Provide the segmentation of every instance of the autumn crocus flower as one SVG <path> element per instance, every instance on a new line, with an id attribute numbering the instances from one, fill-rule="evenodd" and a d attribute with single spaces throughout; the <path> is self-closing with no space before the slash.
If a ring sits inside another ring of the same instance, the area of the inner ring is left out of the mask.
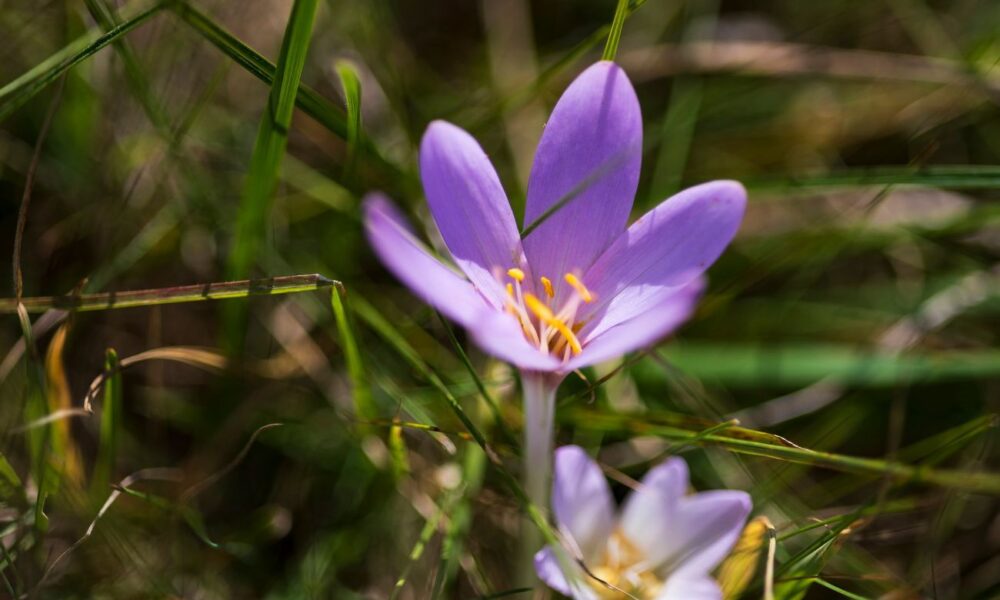
<path id="1" fill-rule="evenodd" d="M 629 79 L 616 64 L 604 60 L 588 68 L 564 91 L 543 131 L 529 179 L 524 222 L 528 233 L 522 238 L 498 175 L 478 143 L 465 131 L 441 120 L 431 123 L 422 140 L 419 158 L 421 176 L 430 211 L 459 273 L 446 266 L 426 251 L 388 200 L 372 194 L 364 204 L 366 230 L 373 247 L 385 265 L 418 296 L 467 329 L 480 348 L 519 367 L 524 388 L 527 492 L 542 504 L 548 488 L 555 390 L 566 373 L 654 343 L 689 317 L 703 288 L 702 273 L 721 253 L 737 231 L 745 207 L 745 191 L 737 182 L 717 181 L 690 188 L 666 200 L 626 229 L 638 182 L 642 150 L 641 110 Z"/>
<path id="2" fill-rule="evenodd" d="M 616 513 L 610 489 L 599 466 L 578 446 L 563 446 L 556 451 L 552 503 L 555 519 L 567 547 L 561 561 L 552 547 L 546 547 L 535 555 L 535 566 L 538 576 L 550 587 L 577 600 L 629 597 L 622 593 L 645 600 L 708 600 L 722 598 L 720 587 L 710 574 L 729 552 L 739 537 L 751 508 L 751 499 L 745 492 L 725 490 L 688 494 L 688 473 L 686 463 L 680 458 L 671 458 L 650 471 L 626 501 L 620 514 Z"/>

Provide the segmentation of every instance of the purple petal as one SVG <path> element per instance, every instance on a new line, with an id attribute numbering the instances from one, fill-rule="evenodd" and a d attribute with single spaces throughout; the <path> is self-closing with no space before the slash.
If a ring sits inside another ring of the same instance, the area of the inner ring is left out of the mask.
<path id="1" fill-rule="evenodd" d="M 363 206 L 365 227 L 370 243 L 385 266 L 415 294 L 450 318 L 465 326 L 471 325 L 479 320 L 479 315 L 491 308 L 471 284 L 430 255 L 405 224 L 405 219 L 393 206 L 389 200 L 380 194 L 370 194 L 364 199 Z"/>
<path id="2" fill-rule="evenodd" d="M 386 267 L 420 298 L 469 330 L 475 342 L 488 353 L 510 362 L 521 368 L 542 371 L 554 371 L 560 367 L 560 362 L 528 343 L 515 319 L 510 315 L 494 309 L 472 285 L 429 254 L 406 226 L 404 219 L 384 196 L 372 193 L 364 201 L 365 226 L 371 244 Z"/>
<path id="3" fill-rule="evenodd" d="M 672 535 L 671 571 L 676 574 L 693 576 L 710 572 L 726 557 L 741 534 L 752 505 L 749 494 L 741 491 L 720 490 L 699 493 L 682 499 L 677 507 Z"/>
<path id="4" fill-rule="evenodd" d="M 643 480 L 641 487 L 631 494 L 625 505 L 620 522 L 622 532 L 644 555 L 652 564 L 658 564 L 667 556 L 662 553 L 670 549 L 663 544 L 665 539 L 672 535 L 672 517 L 677 505 L 687 492 L 688 484 L 688 469 L 683 459 L 675 457 L 667 460 L 649 472 Z"/>
<path id="5" fill-rule="evenodd" d="M 554 551 L 547 546 L 536 553 L 534 557 L 534 566 L 537 575 L 546 585 L 564 595 L 568 596 L 572 593 L 566 578 L 560 566 Z"/>
<path id="6" fill-rule="evenodd" d="M 597 299 L 591 313 L 597 322 L 608 319 L 612 322 L 622 322 L 631 316 L 645 311 L 656 298 L 660 288 L 681 286 L 699 275 L 714 262 L 733 238 L 743 217 L 747 194 L 740 183 L 732 181 L 714 181 L 686 189 L 665 201 L 639 219 L 607 249 L 586 273 L 583 279 Z"/>
<path id="7" fill-rule="evenodd" d="M 556 450 L 552 502 L 555 519 L 561 530 L 571 535 L 588 565 L 601 557 L 614 526 L 614 507 L 609 486 L 599 466 L 579 446 L 563 446 Z"/>
<path id="8" fill-rule="evenodd" d="M 490 161 L 475 139 L 459 127 L 443 121 L 435 121 L 430 124 L 422 140 L 419 157 L 422 182 L 431 212 L 446 244 L 456 262 L 474 284 L 499 309 L 505 304 L 505 293 L 500 278 L 511 267 L 520 266 L 523 252 L 513 213 L 498 177 Z"/>
<path id="9" fill-rule="evenodd" d="M 683 459 L 673 458 L 651 471 L 643 481 L 643 485 L 629 499 L 622 514 L 621 525 L 623 534 L 639 548 L 650 565 L 672 575 L 683 575 L 682 579 L 692 579 L 708 573 L 727 555 L 741 532 L 751 507 L 750 496 L 744 492 L 724 490 L 705 492 L 689 496 L 684 496 L 688 483 L 688 472 Z"/>
<path id="10" fill-rule="evenodd" d="M 562 570 L 555 553 L 551 547 L 546 547 L 535 554 L 534 563 L 536 573 L 544 583 L 561 594 L 571 597 L 575 600 L 599 600 L 595 592 L 586 584 L 587 576 L 575 562 L 566 565 L 573 570 L 568 579 Z"/>
<path id="11" fill-rule="evenodd" d="M 720 586 L 712 577 L 704 575 L 693 577 L 670 576 L 665 585 L 655 600 L 722 600 L 723 596 Z"/>
<path id="12" fill-rule="evenodd" d="M 583 342 L 583 351 L 567 363 L 563 369 L 567 372 L 613 358 L 637 349 L 649 346 L 677 328 L 693 314 L 704 287 L 704 282 L 700 278 L 680 288 L 664 289 L 643 306 L 644 312 L 623 322 L 610 323 L 606 316 L 601 328 L 587 334 Z M 617 315 L 626 315 L 626 311 L 622 310 Z"/>
<path id="13" fill-rule="evenodd" d="M 535 371 L 556 371 L 561 369 L 561 362 L 548 354 L 541 352 L 538 348 L 527 341 L 516 319 L 508 314 L 493 310 L 482 311 L 473 322 L 466 325 L 477 345 L 490 354 L 511 363 L 520 368 Z"/>
<path id="14" fill-rule="evenodd" d="M 545 127 L 529 177 L 525 215 L 526 227 L 566 196 L 573 195 L 571 199 L 525 238 L 524 248 L 536 276 L 548 276 L 561 289 L 563 274 L 572 271 L 582 274 L 600 254 L 625 229 L 638 183 L 642 149 L 642 124 L 639 104 L 629 79 L 622 69 L 612 62 L 602 61 L 588 68 L 567 88 L 554 109 Z"/>

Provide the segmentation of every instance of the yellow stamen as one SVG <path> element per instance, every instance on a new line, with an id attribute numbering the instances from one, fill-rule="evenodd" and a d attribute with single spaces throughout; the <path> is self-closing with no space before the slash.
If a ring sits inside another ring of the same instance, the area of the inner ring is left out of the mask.
<path id="1" fill-rule="evenodd" d="M 574 288 L 584 302 L 589 303 L 593 301 L 593 296 L 589 290 L 578 277 L 571 273 L 566 273 L 564 278 L 567 283 Z"/>
<path id="2" fill-rule="evenodd" d="M 534 295 L 530 293 L 524 293 L 524 300 L 526 307 L 542 321 L 548 323 L 555 318 L 551 310 Z"/>
<path id="3" fill-rule="evenodd" d="M 554 318 L 549 324 L 557 329 L 557 330 L 563 337 L 566 340 L 574 354 L 578 354 L 582 351 L 582 347 L 579 341 L 575 335 L 563 321 Z"/>
<path id="4" fill-rule="evenodd" d="M 522 282 L 525 278 L 525 273 L 520 269 L 516 268 L 512 268 L 507 270 L 507 275 L 518 282 Z"/>
<path id="5" fill-rule="evenodd" d="M 551 280 L 546 277 L 542 276 L 540 279 L 545 291 L 545 293 L 549 299 L 554 298 L 554 292 Z"/>
<path id="6" fill-rule="evenodd" d="M 569 345 L 574 354 L 579 354 L 582 350 L 581 344 L 571 329 L 561 320 L 556 318 L 553 314 L 550 308 L 543 303 L 535 296 L 529 293 L 524 293 L 525 306 L 538 317 L 540 321 L 556 329 Z"/>
<path id="7" fill-rule="evenodd" d="M 507 283 L 506 285 L 506 289 L 507 295 L 513 298 L 514 296 L 514 287 L 512 283 Z"/>

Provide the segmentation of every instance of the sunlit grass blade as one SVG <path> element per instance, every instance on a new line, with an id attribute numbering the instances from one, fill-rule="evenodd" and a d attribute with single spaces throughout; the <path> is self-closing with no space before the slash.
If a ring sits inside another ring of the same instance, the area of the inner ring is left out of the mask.
<path id="1" fill-rule="evenodd" d="M 317 274 L 308 274 L 200 284 L 142 290 L 88 294 L 26 298 L 21 301 L 29 312 L 42 312 L 53 309 L 83 312 L 193 302 L 306 292 L 333 287 L 340 287 L 340 283 Z M 0 299 L 0 313 L 16 311 L 16 301 L 12 299 Z"/>
<path id="2" fill-rule="evenodd" d="M 937 470 L 879 459 L 857 457 L 808 449 L 788 443 L 782 444 L 765 442 L 758 439 L 745 439 L 742 431 L 703 436 L 701 431 L 693 431 L 665 425 L 658 425 L 648 420 L 578 409 L 571 411 L 565 411 L 560 415 L 564 422 L 582 430 L 595 430 L 607 432 L 630 433 L 658 436 L 668 440 L 682 441 L 697 445 L 719 446 L 736 453 L 792 462 L 864 475 L 887 478 L 897 484 L 925 484 L 995 495 L 1000 495 L 1000 474 L 989 472 L 970 472 L 941 469 Z M 760 432 L 763 436 L 770 435 Z"/>
<path id="3" fill-rule="evenodd" d="M 616 57 L 624 23 L 628 14 L 629 0 L 618 0 L 605 47 L 602 56 L 602 60 L 613 61 Z"/>
<path id="4" fill-rule="evenodd" d="M 379 418 L 379 413 L 372 396 L 361 355 L 348 314 L 345 308 L 345 294 L 341 294 L 339 290 L 335 289 L 331 291 L 331 301 L 341 344 L 351 382 L 355 413 L 362 420 L 372 420 Z"/>
<path id="5" fill-rule="evenodd" d="M 107 349 L 105 361 L 105 377 L 97 456 L 94 466 L 90 483 L 91 496 L 102 499 L 108 491 L 112 474 L 114 473 L 122 423 L 122 383 L 118 355 L 114 349 Z"/>
<path id="6" fill-rule="evenodd" d="M 439 320 L 446 331 L 454 349 L 473 380 L 480 394 L 492 413 L 505 442 L 514 448 L 518 448 L 518 442 L 516 437 L 507 425 L 501 413 L 499 405 L 487 389 L 464 349 L 459 342 L 452 327 L 443 316 L 438 313 Z"/>
<path id="7" fill-rule="evenodd" d="M 471 446 L 467 449 L 463 462 L 463 488 L 459 498 L 450 514 L 441 549 L 441 555 L 431 598 L 449 597 L 445 594 L 457 576 L 460 559 L 465 547 L 465 536 L 471 531 L 473 512 L 472 502 L 483 485 L 487 463 L 485 454 L 478 448 Z"/>
<path id="8" fill-rule="evenodd" d="M 233 278 L 245 277 L 250 273 L 265 236 L 265 223 L 277 185 L 280 166 L 284 155 L 295 105 L 295 100 L 309 47 L 318 1 L 314 0 L 295 0 L 286 27 L 271 89 L 260 123 L 243 190 L 233 246 L 227 267 L 228 275 Z"/>
<path id="9" fill-rule="evenodd" d="M 426 520 L 417 539 L 407 557 L 407 562 L 399 576 L 396 580 L 389 600 L 395 600 L 405 587 L 411 570 L 414 565 L 422 556 L 425 549 L 433 536 L 437 532 L 440 521 L 446 515 L 450 514 L 453 504 L 460 496 L 459 492 L 453 490 L 446 493 L 440 504 L 430 518 Z"/>
<path id="10" fill-rule="evenodd" d="M 393 327 L 373 307 L 357 297 L 352 306 L 356 314 L 393 346 L 407 361 L 443 395 L 449 406 L 489 459 L 496 471 L 501 475 L 506 486 L 513 493 L 531 521 L 541 532 L 546 542 L 561 547 L 557 533 L 549 524 L 546 515 L 547 507 L 539 507 L 531 502 L 518 480 L 506 469 L 494 450 L 488 444 L 485 437 L 468 416 L 448 387 L 434 371 Z M 560 556 L 560 561 L 566 557 Z M 560 555 L 564 552 L 556 551 Z"/>
<path id="11" fill-rule="evenodd" d="M 356 69 L 349 61 L 337 61 L 336 69 L 345 98 L 345 103 L 347 115 L 346 130 L 347 154 L 344 167 L 345 179 L 350 180 L 353 176 L 361 133 L 361 87 L 359 78 Z"/>
<path id="12" fill-rule="evenodd" d="M 43 89 L 72 67 L 85 60 L 122 36 L 145 22 L 162 8 L 163 3 L 157 2 L 102 34 L 96 31 L 81 37 L 8 84 L 0 88 L 0 121 L 4 120 Z"/>

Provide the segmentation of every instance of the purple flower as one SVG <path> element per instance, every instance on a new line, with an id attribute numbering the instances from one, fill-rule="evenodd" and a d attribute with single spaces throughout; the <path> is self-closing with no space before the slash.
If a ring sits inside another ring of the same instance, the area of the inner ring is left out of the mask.
<path id="1" fill-rule="evenodd" d="M 574 81 L 559 100 L 542 135 L 528 183 L 525 225 L 532 224 L 558 203 L 563 203 L 522 240 L 508 201 L 495 170 L 477 142 L 464 130 L 440 120 L 430 124 L 420 147 L 420 170 L 429 208 L 461 275 L 428 254 L 387 199 L 373 194 L 365 201 L 365 224 L 370 241 L 384 264 L 421 298 L 469 330 L 478 346 L 524 370 L 562 374 L 649 345 L 675 329 L 692 314 L 703 287 L 702 273 L 720 255 L 737 230 L 745 208 L 745 189 L 735 181 L 715 181 L 687 189 L 663 202 L 626 229 L 639 176 L 642 148 L 642 123 L 638 101 L 627 75 L 615 63 L 604 61 L 591 66 Z"/>
<path id="2" fill-rule="evenodd" d="M 564 558 L 561 564 L 553 548 L 547 546 L 534 556 L 537 575 L 553 589 L 579 600 L 626 597 L 620 591 L 648 600 L 699 600 L 722 599 L 722 592 L 710 573 L 728 554 L 739 537 L 751 508 L 750 496 L 742 491 L 720 490 L 687 495 L 689 474 L 682 458 L 671 458 L 650 471 L 627 500 L 620 515 L 616 515 L 610 490 L 599 466 L 578 446 L 563 446 L 556 451 L 552 503 L 555 519 L 571 553 L 582 561 L 591 576 L 574 560 Z"/>

